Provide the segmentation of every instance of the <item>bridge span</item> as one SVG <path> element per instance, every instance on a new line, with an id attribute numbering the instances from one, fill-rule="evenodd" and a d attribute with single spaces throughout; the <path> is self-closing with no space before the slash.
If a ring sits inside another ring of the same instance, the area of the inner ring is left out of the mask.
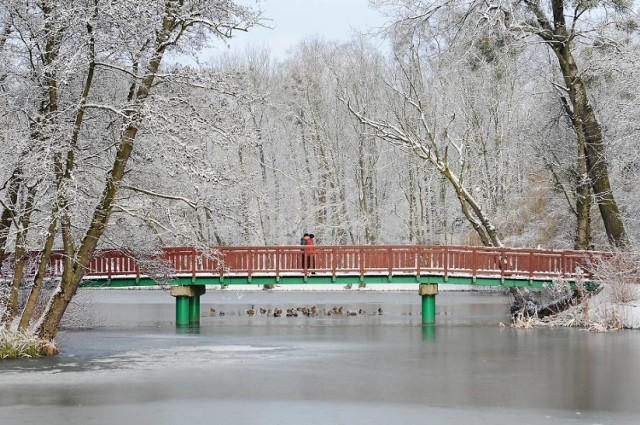
<path id="1" fill-rule="evenodd" d="M 578 280 L 591 282 L 590 265 L 607 254 L 593 252 L 459 246 L 381 245 L 374 246 L 269 246 L 196 248 L 192 247 L 171 247 L 162 249 L 162 254 L 150 259 L 137 259 L 132 252 L 109 250 L 101 252 L 93 258 L 85 274 L 83 287 L 128 287 L 158 285 L 158 278 L 164 278 L 170 282 L 172 296 L 176 297 L 176 322 L 178 326 L 199 324 L 200 310 L 200 296 L 205 293 L 205 285 L 219 285 L 362 284 L 415 284 L 422 299 L 423 324 L 435 324 L 435 300 L 440 283 L 486 286 L 521 287 L 541 288 L 559 279 L 574 283 Z M 53 254 L 52 263 L 54 275 L 62 272 L 62 254 Z"/>

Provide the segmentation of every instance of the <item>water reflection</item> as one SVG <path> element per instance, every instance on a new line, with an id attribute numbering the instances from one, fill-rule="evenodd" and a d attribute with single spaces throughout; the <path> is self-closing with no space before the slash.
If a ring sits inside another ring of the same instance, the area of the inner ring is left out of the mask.
<path id="1" fill-rule="evenodd" d="M 436 331 L 436 325 L 423 325 L 422 328 L 422 335 L 423 341 L 429 342 L 433 342 L 435 341 Z"/>
<path id="2" fill-rule="evenodd" d="M 176 328 L 176 333 L 180 335 L 196 335 L 200 334 L 200 324 L 191 324 L 187 325 L 177 325 Z"/>

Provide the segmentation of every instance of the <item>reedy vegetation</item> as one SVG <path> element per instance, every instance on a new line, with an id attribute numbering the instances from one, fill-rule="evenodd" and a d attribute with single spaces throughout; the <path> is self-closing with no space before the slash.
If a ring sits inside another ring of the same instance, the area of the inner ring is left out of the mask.
<path id="1" fill-rule="evenodd" d="M 31 335 L 23 333 L 11 332 L 3 328 L 0 328 L 0 359 L 24 357 L 35 357 L 40 356 L 40 341 L 31 334 Z"/>
<path id="2" fill-rule="evenodd" d="M 505 2 L 375 2 L 390 18 L 385 34 L 394 44 L 390 54 L 378 50 L 362 35 L 345 44 L 310 38 L 277 62 L 264 51 L 231 52 L 200 68 L 186 65 L 202 46 L 255 24 L 258 15 L 229 1 L 177 1 L 117 2 L 94 0 L 22 2 L 4 1 L 0 7 L 0 75 L 2 110 L 0 126 L 4 157 L 0 165 L 0 253 L 11 252 L 2 265 L 1 301 L 4 326 L 35 330 L 44 339 L 52 339 L 95 248 L 129 248 L 144 254 L 161 245 L 294 244 L 303 230 L 312 230 L 322 244 L 403 243 L 463 243 L 557 248 L 622 245 L 638 240 L 638 154 L 634 144 L 637 134 L 638 40 L 632 3 L 571 2 L 573 17 L 561 25 L 554 8 L 562 1 L 509 3 Z M 42 317 L 34 307 L 46 278 L 47 258 L 53 248 L 65 251 L 64 273 Z M 592 158 L 587 151 L 594 136 L 579 125 L 594 118 L 602 137 Z M 570 52 L 576 74 L 567 80 L 562 61 Z M 19 286 L 31 292 L 28 301 L 19 299 Z M 44 253 L 36 259 L 20 254 L 31 250 Z M 605 176 L 612 190 L 595 183 Z M 590 215 L 599 206 L 603 221 Z M 614 200 L 620 214 L 606 208 Z M 602 7 L 617 13 L 603 15 Z"/>

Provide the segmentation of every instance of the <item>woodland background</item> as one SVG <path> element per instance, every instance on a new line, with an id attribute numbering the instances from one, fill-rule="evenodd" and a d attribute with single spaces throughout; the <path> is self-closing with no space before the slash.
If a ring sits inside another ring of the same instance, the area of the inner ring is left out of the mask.
<path id="1" fill-rule="evenodd" d="M 17 288 L 37 288 L 45 275 L 47 251 L 63 249 L 68 259 L 57 294 L 63 312 L 78 286 L 85 264 L 97 248 L 126 248 L 143 255 L 165 245 L 258 245 L 297 244 L 303 232 L 313 232 L 319 244 L 460 244 L 550 248 L 633 249 L 640 237 L 638 129 L 640 73 L 637 5 L 631 0 L 547 1 L 372 1 L 389 23 L 374 34 L 387 40 L 391 48 L 380 50 L 368 35 L 356 35 L 346 44 L 320 38 L 305 40 L 276 61 L 267 50 L 249 49 L 204 61 L 198 55 L 202 48 L 260 24 L 263 14 L 227 0 L 153 1 L 76 0 L 67 2 L 1 0 L 0 5 L 0 210 L 0 252 L 2 256 L 4 322 L 26 316 L 18 311 Z M 51 338 L 60 320 L 50 316 L 40 322 L 40 335 Z M 23 321 L 24 328 L 37 322 L 29 313 Z M 40 258 L 23 255 L 30 250 L 44 253 Z"/>

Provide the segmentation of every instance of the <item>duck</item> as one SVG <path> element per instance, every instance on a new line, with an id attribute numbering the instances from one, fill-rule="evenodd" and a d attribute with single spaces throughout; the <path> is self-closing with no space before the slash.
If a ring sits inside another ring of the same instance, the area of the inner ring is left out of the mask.
<path id="1" fill-rule="evenodd" d="M 379 315 L 382 315 L 383 313 L 383 311 L 381 307 L 379 307 L 377 311 Z"/>
<path id="2" fill-rule="evenodd" d="M 250 309 L 246 311 L 247 315 L 251 316 L 255 315 L 255 307 L 253 304 Z"/>
<path id="3" fill-rule="evenodd" d="M 344 307 L 342 306 L 338 307 L 335 306 L 331 309 L 331 313 L 336 315 L 340 315 L 344 314 Z"/>
<path id="4" fill-rule="evenodd" d="M 259 310 L 261 316 L 263 316 L 267 313 L 267 309 L 261 308 Z"/>
<path id="5" fill-rule="evenodd" d="M 210 308 L 210 316 L 216 316 L 217 312 L 218 311 L 214 308 Z"/>

